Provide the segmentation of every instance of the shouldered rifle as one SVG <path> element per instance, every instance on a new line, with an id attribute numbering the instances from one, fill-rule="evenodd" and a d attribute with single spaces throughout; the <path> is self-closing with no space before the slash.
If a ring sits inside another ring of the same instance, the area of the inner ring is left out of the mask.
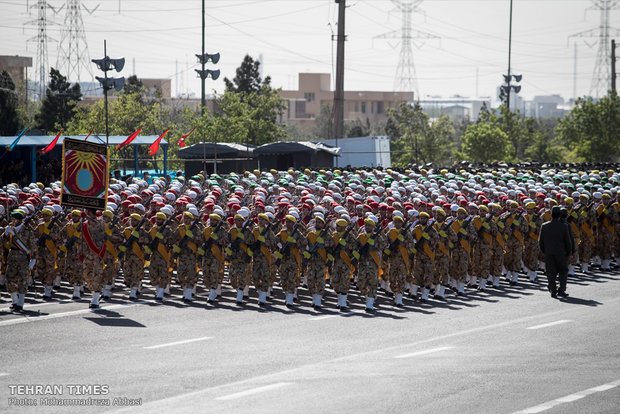
<path id="1" fill-rule="evenodd" d="M 215 239 L 211 236 L 217 233 L 225 221 L 225 219 L 221 218 L 218 223 L 213 229 L 210 236 L 203 244 L 202 248 L 206 254 L 207 250 L 210 248 L 213 243 Z"/>
<path id="2" fill-rule="evenodd" d="M 40 212 L 43 208 L 44 207 L 43 203 L 40 203 L 35 210 L 31 215 L 25 218 L 23 224 L 26 225 L 31 221 L 32 221 L 39 211 Z"/>
<path id="3" fill-rule="evenodd" d="M 198 215 L 190 225 L 189 229 L 187 230 L 191 231 L 196 228 L 196 227 L 198 223 L 202 218 L 202 214 L 200 212 Z M 189 239 L 189 237 L 186 231 L 186 233 L 183 238 L 182 238 L 178 244 L 178 247 L 181 249 L 185 248 Z M 178 255 L 178 253 L 175 253 L 174 255 L 175 259 Z"/>
<path id="4" fill-rule="evenodd" d="M 345 245 L 346 243 L 346 239 L 354 227 L 354 222 L 352 222 L 352 223 L 348 225 L 343 234 L 340 238 L 340 240 L 345 240 Z M 339 242 L 334 248 L 331 253 L 335 261 L 335 257 L 340 254 L 341 249 L 342 251 L 343 245 Z"/>
<path id="5" fill-rule="evenodd" d="M 259 231 L 259 237 L 264 237 L 268 232 L 271 227 L 272 227 L 273 221 L 270 221 L 265 228 L 261 231 Z M 258 238 L 257 238 L 251 249 L 252 251 L 256 251 L 261 248 L 260 247 L 262 243 Z"/>
<path id="6" fill-rule="evenodd" d="M 40 247 L 44 246 L 46 240 L 51 239 L 51 236 L 45 232 L 43 232 L 43 234 L 38 238 L 37 242 L 37 246 Z M 58 215 L 55 215 L 47 226 L 45 226 L 47 231 L 50 232 L 55 223 L 59 218 L 60 214 L 56 214 Z"/>
<path id="7" fill-rule="evenodd" d="M 370 249 L 371 251 L 371 246 L 368 242 L 368 240 L 367 240 L 366 244 L 360 248 L 358 252 L 358 256 L 361 257 L 367 254 Z M 378 223 L 377 223 L 375 231 L 371 234 L 371 237 L 367 238 L 373 240 L 373 245 L 374 246 L 374 242 L 375 240 L 379 235 L 383 229 L 383 227 Z M 355 267 L 359 261 L 360 260 L 356 257 L 352 258 L 352 263 Z M 375 249 L 373 246 L 372 251 L 373 250 Z"/>
<path id="8" fill-rule="evenodd" d="M 231 243 L 230 247 L 226 249 L 227 254 L 226 258 L 229 262 L 232 256 L 232 253 L 237 251 L 240 249 L 241 239 L 241 238 L 237 236 L 237 238 Z M 252 214 L 244 223 L 240 229 L 238 230 L 238 234 L 244 235 L 243 234 L 247 229 L 248 227 L 252 222 L 255 215 L 256 214 Z"/>
<path id="9" fill-rule="evenodd" d="M 398 235 L 395 240 L 391 242 L 390 243 L 387 249 L 383 250 L 387 255 L 391 255 L 391 254 L 401 243 L 401 239 L 400 241 Z M 401 227 L 401 229 L 396 229 L 399 230 L 399 236 L 401 235 L 405 236 L 412 222 L 410 220 L 411 216 L 408 216 L 407 218 Z"/>
<path id="10" fill-rule="evenodd" d="M 432 227 L 434 223 L 434 220 L 429 220 L 429 222 L 425 228 L 424 229 L 422 235 L 419 240 L 416 241 L 415 246 L 416 251 L 424 245 L 427 241 L 427 240 L 424 236 Z"/>
<path id="11" fill-rule="evenodd" d="M 158 229 L 156 233 L 155 237 L 147 246 L 151 253 L 157 250 L 158 246 L 161 241 L 159 237 L 157 237 L 160 232 L 159 230 L 164 230 L 166 226 L 170 223 L 175 216 L 172 213 L 162 224 Z"/>
<path id="12" fill-rule="evenodd" d="M 318 248 L 324 247 L 324 242 L 319 244 L 319 239 L 323 239 L 329 229 L 329 225 L 332 220 L 328 220 L 324 225 L 324 227 L 318 235 L 316 240 L 304 254 L 304 258 L 302 261 L 302 265 L 305 266 L 309 260 L 318 250 Z"/>
<path id="13" fill-rule="evenodd" d="M 277 267 L 278 266 L 280 265 L 282 256 L 286 255 L 288 254 L 290 250 L 291 244 L 288 238 L 287 240 L 283 246 L 279 250 L 276 254 L 277 258 L 275 263 Z M 294 235 L 297 233 L 300 223 L 304 220 L 302 219 L 296 221 L 291 232 L 288 237 L 290 238 L 295 236 Z M 305 215 L 304 218 L 305 220 Z"/>
<path id="14" fill-rule="evenodd" d="M 79 224 L 79 231 L 76 227 L 74 234 L 65 244 L 66 251 L 72 249 L 74 245 L 78 240 L 77 236 L 75 234 L 76 231 L 81 233 L 82 231 L 83 221 L 81 220 Z M 65 255 L 65 252 L 61 250 L 58 256 L 61 258 Z M 72 222 L 71 225 L 73 225 Z"/>
<path id="15" fill-rule="evenodd" d="M 124 256 L 125 252 L 128 248 L 132 247 L 133 242 L 138 240 L 138 237 L 134 236 L 133 232 L 138 232 L 146 221 L 147 220 L 147 216 L 145 215 L 138 224 L 135 230 L 132 231 L 132 233 L 128 239 L 127 239 L 123 245 L 124 249 L 119 249 L 118 258 L 120 259 Z"/>

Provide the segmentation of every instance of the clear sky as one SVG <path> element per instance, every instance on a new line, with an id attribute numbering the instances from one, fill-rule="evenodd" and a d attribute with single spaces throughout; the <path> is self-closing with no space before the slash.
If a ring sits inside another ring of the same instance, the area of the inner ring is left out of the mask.
<path id="1" fill-rule="evenodd" d="M 220 52 L 222 57 L 216 66 L 223 72 L 218 81 L 207 80 L 207 91 L 224 89 L 223 76 L 232 78 L 244 55 L 262 56 L 264 73 L 272 76 L 272 85 L 286 89 L 296 89 L 298 72 L 335 73 L 335 44 L 330 37 L 337 32 L 337 4 L 332 0 L 206 0 L 206 52 Z M 440 40 L 415 40 L 413 51 L 420 95 L 494 96 L 507 68 L 508 44 L 509 0 L 425 0 L 419 4 L 420 11 L 412 14 L 413 29 L 436 35 Z M 90 10 L 99 5 L 92 15 L 82 12 L 91 59 L 103 56 L 103 40 L 107 38 L 108 54 L 112 57 L 124 56 L 128 61 L 122 75 L 136 74 L 145 78 L 171 78 L 172 93 L 190 91 L 200 95 L 200 82 L 193 70 L 198 67 L 194 54 L 201 51 L 201 0 L 82 0 L 83 4 Z M 599 27 L 600 12 L 587 10 L 593 3 L 587 0 L 513 0 L 513 27 L 512 72 L 523 75 L 521 96 L 529 100 L 537 95 L 559 94 L 566 98 L 573 97 L 574 41 L 569 35 Z M 382 34 L 401 29 L 401 17 L 391 0 L 348 0 L 346 14 L 346 53 L 345 90 L 392 90 L 400 52 L 399 39 L 378 39 Z M 36 35 L 36 27 L 24 24 L 36 18 L 36 9 L 27 10 L 36 0 L 0 0 L 0 54 L 36 56 L 36 43 L 26 41 Z M 577 42 L 577 96 L 589 93 L 596 56 L 596 38 L 578 38 Z M 49 63 L 54 66 L 57 55 L 57 43 L 49 42 Z M 48 35 L 60 41 L 60 25 L 48 25 Z M 610 23 L 620 27 L 620 10 L 611 12 Z M 58 15 L 48 12 L 48 19 L 62 23 L 65 13 L 63 9 Z M 47 0 L 52 6 L 61 7 L 63 0 Z"/>

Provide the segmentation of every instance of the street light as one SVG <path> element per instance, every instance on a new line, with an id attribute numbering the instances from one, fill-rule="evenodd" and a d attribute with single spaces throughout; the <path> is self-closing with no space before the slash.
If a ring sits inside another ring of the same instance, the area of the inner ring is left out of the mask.
<path id="1" fill-rule="evenodd" d="M 100 70 L 104 72 L 104 77 L 95 77 L 100 83 L 103 89 L 104 95 L 105 120 L 106 138 L 106 145 L 108 145 L 109 135 L 108 110 L 108 90 L 114 89 L 119 92 L 124 87 L 125 79 L 124 77 L 114 78 L 108 78 L 107 73 L 110 70 L 115 69 L 118 73 L 123 69 L 125 62 L 125 58 L 123 57 L 116 59 L 112 59 L 107 56 L 106 45 L 106 40 L 104 40 L 104 58 L 100 59 L 92 59 L 91 61 L 97 65 Z"/>

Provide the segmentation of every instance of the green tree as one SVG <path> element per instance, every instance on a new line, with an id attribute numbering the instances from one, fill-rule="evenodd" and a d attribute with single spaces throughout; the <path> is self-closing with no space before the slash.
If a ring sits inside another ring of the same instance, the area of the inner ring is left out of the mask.
<path id="1" fill-rule="evenodd" d="M 492 123 L 479 123 L 468 126 L 462 140 L 462 156 L 471 161 L 484 163 L 493 161 L 508 160 L 511 158 L 511 146 L 507 134 L 494 122 Z"/>
<path id="2" fill-rule="evenodd" d="M 332 137 L 331 133 L 333 126 L 333 107 L 330 103 L 321 105 L 319 114 L 316 118 L 312 130 L 312 134 L 316 137 L 320 139 L 328 139 Z"/>
<path id="3" fill-rule="evenodd" d="M 620 99 L 616 93 L 610 92 L 597 102 L 590 98 L 579 98 L 570 113 L 560 121 L 555 130 L 557 138 L 574 151 L 582 161 L 593 162 L 604 162 L 617 161 L 620 148 Z"/>
<path id="4" fill-rule="evenodd" d="M 263 81 L 260 76 L 260 63 L 258 60 L 254 60 L 250 55 L 246 55 L 241 64 L 236 70 L 236 75 L 231 82 L 228 78 L 224 78 L 225 87 L 227 92 L 242 92 L 247 93 L 256 92 L 260 92 L 263 86 L 269 86 L 271 79 L 268 75 Z"/>
<path id="5" fill-rule="evenodd" d="M 62 128 L 66 128 L 69 122 L 73 117 L 75 108 L 82 97 L 80 86 L 76 82 L 73 86 L 67 80 L 57 69 L 51 68 L 50 73 L 50 81 L 46 90 L 46 94 L 39 111 L 35 116 L 35 123 L 37 128 L 49 131 L 54 131 Z"/>
<path id="6" fill-rule="evenodd" d="M 18 100 L 15 85 L 10 75 L 7 71 L 3 71 L 0 75 L 0 136 L 16 135 L 21 127 L 18 115 Z"/>

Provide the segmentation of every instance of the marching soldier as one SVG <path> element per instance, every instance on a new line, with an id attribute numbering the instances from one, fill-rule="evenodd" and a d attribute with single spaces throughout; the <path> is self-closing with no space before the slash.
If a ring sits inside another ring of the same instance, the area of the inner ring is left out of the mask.
<path id="1" fill-rule="evenodd" d="M 419 221 L 413 230 L 415 256 L 414 263 L 414 271 L 415 285 L 423 288 L 421 300 L 427 302 L 433 279 L 434 267 L 434 251 L 438 243 L 438 236 L 432 222 L 429 223 L 430 215 L 425 212 L 419 213 Z"/>
<path id="2" fill-rule="evenodd" d="M 213 304 L 217 296 L 217 291 L 220 285 L 220 277 L 223 272 L 224 258 L 224 248 L 228 243 L 228 227 L 226 223 L 218 213 L 211 213 L 209 216 L 209 221 L 208 225 L 204 227 L 203 234 L 205 242 L 201 250 L 204 252 L 202 268 L 203 272 L 203 280 L 206 288 L 209 289 L 208 303 Z"/>
<path id="3" fill-rule="evenodd" d="M 521 269 L 521 265 L 524 239 L 524 234 L 527 234 L 529 226 L 527 221 L 519 210 L 519 204 L 515 201 L 509 201 L 509 210 L 502 219 L 506 228 L 506 238 L 505 249 L 504 262 L 507 273 L 507 277 L 511 285 L 516 285 L 518 281 L 518 274 Z"/>
<path id="4" fill-rule="evenodd" d="M 313 298 L 313 307 L 316 311 L 321 309 L 321 304 L 324 293 L 327 270 L 327 264 L 330 259 L 327 252 L 331 250 L 334 246 L 332 237 L 329 231 L 329 226 L 325 223 L 325 219 L 321 213 L 317 213 L 314 217 L 314 227 L 311 227 L 307 233 L 307 247 L 303 254 L 307 264 L 306 272 L 307 276 L 308 289 Z"/>
<path id="5" fill-rule="evenodd" d="M 276 253 L 276 257 L 280 260 L 279 269 L 280 283 L 283 291 L 286 297 L 285 302 L 286 307 L 290 309 L 293 308 L 293 300 L 295 293 L 300 281 L 301 259 L 301 249 L 306 245 L 306 237 L 299 231 L 300 223 L 296 217 L 288 213 L 285 217 L 285 225 L 276 236 L 279 249 Z"/>
<path id="6" fill-rule="evenodd" d="M 75 209 L 71 213 L 71 220 L 65 226 L 62 233 L 64 237 L 63 243 L 59 248 L 61 251 L 60 255 L 64 257 L 64 271 L 69 283 L 73 288 L 73 299 L 78 301 L 81 297 L 81 290 L 83 286 L 82 262 L 79 256 L 78 247 L 82 232 L 82 211 Z"/>
<path id="7" fill-rule="evenodd" d="M 111 210 L 104 210 L 102 219 L 104 223 L 104 238 L 106 247 L 103 259 L 103 268 L 102 281 L 103 287 L 102 298 L 107 300 L 111 299 L 111 291 L 118 273 L 118 248 L 123 239 L 121 227 L 119 223 L 120 217 L 115 215 Z"/>
<path id="8" fill-rule="evenodd" d="M 234 217 L 234 225 L 230 230 L 230 245 L 226 250 L 229 262 L 229 276 L 233 289 L 237 291 L 236 304 L 240 306 L 243 304 L 244 292 L 246 288 L 247 277 L 250 272 L 250 266 L 253 252 L 249 249 L 255 242 L 254 236 L 251 226 L 253 216 L 246 220 L 242 214 L 238 213 Z"/>
<path id="9" fill-rule="evenodd" d="M 177 278 L 179 283 L 183 289 L 183 302 L 192 302 L 192 291 L 198 280 L 197 267 L 198 254 L 197 250 L 202 238 L 201 230 L 198 226 L 197 220 L 191 212 L 185 210 L 182 217 L 182 224 L 178 226 L 175 236 L 175 241 L 173 247 L 173 251 L 178 257 Z"/>
<path id="10" fill-rule="evenodd" d="M 353 224 L 349 225 L 345 218 L 336 219 L 336 231 L 332 234 L 334 248 L 332 253 L 333 259 L 330 275 L 330 284 L 332 288 L 336 293 L 338 297 L 338 307 L 341 312 L 347 310 L 347 297 L 350 286 L 350 282 L 354 268 L 351 262 L 352 258 L 351 252 L 356 242 L 356 236 L 352 233 L 353 229 Z"/>
<path id="11" fill-rule="evenodd" d="M 118 248 L 124 255 L 123 273 L 126 285 L 130 288 L 129 300 L 137 300 L 138 291 L 140 287 L 144 274 L 145 255 L 142 246 L 149 242 L 148 231 L 142 226 L 148 221 L 137 213 L 131 213 L 129 221 L 129 225 L 125 227 L 123 232 L 124 238 L 124 243 Z"/>
<path id="12" fill-rule="evenodd" d="M 41 281 L 44 286 L 44 290 L 43 299 L 47 301 L 51 300 L 51 295 L 55 277 L 56 277 L 56 270 L 55 266 L 57 251 L 56 245 L 58 244 L 60 237 L 60 228 L 57 224 L 57 216 L 55 217 L 52 209 L 45 207 L 41 211 L 43 219 L 39 224 L 36 231 L 37 241 L 37 260 L 35 269 L 37 274 L 37 278 Z"/>
<path id="13" fill-rule="evenodd" d="M 537 274 L 539 253 L 538 240 L 538 236 L 540 232 L 540 228 L 542 224 L 539 215 L 535 212 L 536 206 L 535 201 L 530 201 L 525 205 L 526 211 L 523 219 L 527 222 L 528 228 L 527 233 L 524 237 L 523 264 L 530 281 L 534 282 L 537 281 Z M 571 203 L 572 205 L 572 199 L 570 199 Z"/>
<path id="14" fill-rule="evenodd" d="M 476 285 L 476 278 L 478 283 L 478 290 L 485 291 L 487 281 L 490 277 L 490 270 L 491 248 L 493 241 L 493 236 L 498 232 L 489 217 L 487 205 L 479 205 L 479 214 L 474 216 L 470 224 L 472 228 L 470 233 L 474 235 L 473 241 L 471 274 L 472 280 L 472 285 Z"/>
<path id="15" fill-rule="evenodd" d="M 433 283 L 435 286 L 435 298 L 441 300 L 445 299 L 445 288 L 449 285 L 450 272 L 451 251 L 457 241 L 457 236 L 451 225 L 453 219 L 446 220 L 447 213 L 442 209 L 437 207 L 435 215 L 436 219 L 433 225 L 438 236 L 438 244 L 435 253 L 434 272 Z"/>
<path id="16" fill-rule="evenodd" d="M 587 194 L 580 194 L 581 206 L 579 210 L 579 214 L 582 219 L 580 227 L 580 241 L 578 253 L 581 269 L 584 274 L 588 274 L 589 270 L 589 263 L 592 256 L 593 247 L 595 242 L 593 228 L 596 221 L 596 213 L 594 210 Z"/>
<path id="17" fill-rule="evenodd" d="M 394 306 L 401 308 L 404 306 L 402 300 L 405 289 L 406 277 L 409 271 L 410 266 L 409 257 L 409 249 L 413 244 L 412 233 L 408 229 L 403 227 L 404 219 L 400 214 L 393 217 L 392 225 L 387 232 L 387 246 L 384 250 L 387 264 L 387 269 L 389 284 L 394 296 Z"/>
<path id="18" fill-rule="evenodd" d="M 25 214 L 22 210 L 16 209 L 11 214 L 11 222 L 2 234 L 2 242 L 6 243 L 9 247 L 5 273 L 7 289 L 11 296 L 12 302 L 11 309 L 18 312 L 23 310 L 24 303 L 30 269 L 29 268 L 29 261 L 35 258 L 35 239 L 31 230 L 24 224 Z"/>
<path id="19" fill-rule="evenodd" d="M 94 209 L 86 209 L 86 217 L 83 226 L 82 238 L 80 241 L 79 251 L 83 257 L 83 277 L 86 282 L 89 289 L 92 293 L 92 299 L 89 308 L 98 308 L 102 288 L 103 270 L 103 259 L 105 255 L 105 225 L 100 217 L 98 218 Z"/>
<path id="20" fill-rule="evenodd" d="M 382 228 L 376 221 L 376 217 L 373 216 L 364 218 L 364 226 L 361 228 L 357 238 L 357 244 L 353 252 L 354 257 L 358 262 L 357 272 L 358 276 L 357 285 L 361 294 L 366 297 L 366 313 L 375 313 L 374 304 L 377 294 L 377 289 L 379 281 L 379 274 L 381 267 L 381 257 L 379 253 L 385 246 L 385 240 L 381 232 Z"/>
<path id="21" fill-rule="evenodd" d="M 611 196 L 607 193 L 602 193 L 602 200 L 596 208 L 597 220 L 597 246 L 598 254 L 601 260 L 601 270 L 610 271 L 610 267 L 613 244 L 614 225 L 617 220 L 616 210 L 611 205 Z"/>
<path id="22" fill-rule="evenodd" d="M 505 230 L 505 223 L 500 219 L 501 211 L 501 205 L 494 203 L 489 204 L 491 216 L 491 220 L 496 229 L 496 233 L 493 238 L 490 266 L 490 274 L 493 279 L 493 288 L 499 288 L 504 265 L 503 263 L 505 251 L 504 252 L 505 242 L 504 234 Z"/>
<path id="23" fill-rule="evenodd" d="M 467 211 L 462 207 L 457 208 L 457 218 L 452 222 L 451 227 L 457 237 L 457 241 L 454 243 L 454 247 L 451 253 L 450 272 L 452 280 L 452 286 L 458 295 L 464 295 L 465 286 L 471 253 L 471 248 L 470 241 L 474 237 L 470 233 L 469 218 L 467 218 Z"/>
<path id="24" fill-rule="evenodd" d="M 151 284 L 155 289 L 155 300 L 162 301 L 164 296 L 164 291 L 168 283 L 168 278 L 171 259 L 171 253 L 170 248 L 173 238 L 173 231 L 169 225 L 169 221 L 165 213 L 160 211 L 155 214 L 155 225 L 152 226 L 149 232 L 150 243 L 144 247 L 145 251 L 150 254 L 149 277 Z"/>
<path id="25" fill-rule="evenodd" d="M 272 262 L 272 258 L 271 249 L 275 247 L 276 243 L 276 237 L 271 229 L 271 225 L 268 215 L 261 212 L 258 216 L 258 224 L 252 231 L 255 242 L 252 248 L 252 281 L 258 293 L 258 305 L 262 307 L 266 306 L 266 301 L 269 290 L 271 286 L 270 278 L 270 274 Z"/>

